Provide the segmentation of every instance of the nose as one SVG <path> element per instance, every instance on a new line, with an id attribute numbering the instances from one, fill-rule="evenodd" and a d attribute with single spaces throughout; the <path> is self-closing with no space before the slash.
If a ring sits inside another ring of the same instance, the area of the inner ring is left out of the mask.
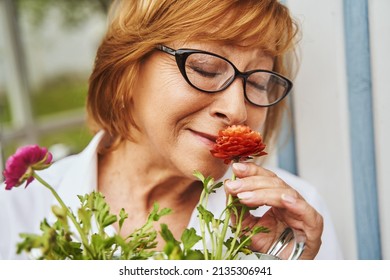
<path id="1" fill-rule="evenodd" d="M 241 124 L 245 123 L 247 120 L 247 105 L 245 101 L 243 83 L 242 79 L 236 79 L 229 87 L 224 90 L 220 92 L 215 94 L 215 99 L 211 106 L 210 112 L 212 116 L 221 119 L 226 125 Z"/>

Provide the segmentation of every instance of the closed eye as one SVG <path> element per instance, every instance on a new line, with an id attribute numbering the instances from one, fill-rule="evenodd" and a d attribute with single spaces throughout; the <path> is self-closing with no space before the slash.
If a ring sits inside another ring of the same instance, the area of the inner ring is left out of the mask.
<path id="1" fill-rule="evenodd" d="M 190 66 L 191 69 L 198 74 L 204 77 L 208 78 L 212 78 L 222 75 L 221 73 L 205 71 L 205 70 L 199 67 L 194 66 Z"/>
<path id="2" fill-rule="evenodd" d="M 246 82 L 252 87 L 258 91 L 265 91 L 265 92 L 267 91 L 267 87 L 265 85 L 257 83 L 250 81 Z"/>

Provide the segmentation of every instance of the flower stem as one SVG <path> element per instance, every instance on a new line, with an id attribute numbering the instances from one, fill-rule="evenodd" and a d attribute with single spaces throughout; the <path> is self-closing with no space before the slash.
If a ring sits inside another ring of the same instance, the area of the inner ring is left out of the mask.
<path id="1" fill-rule="evenodd" d="M 231 217 L 231 210 L 230 208 L 233 201 L 233 197 L 230 193 L 228 196 L 226 207 L 226 211 L 223 228 L 222 229 L 218 244 L 217 253 L 216 259 L 222 259 L 222 256 L 223 244 L 225 240 Z M 236 177 L 234 173 L 233 172 L 232 179 L 232 180 L 236 180 Z"/>
<path id="2" fill-rule="evenodd" d="M 73 223 L 79 234 L 83 244 L 87 251 L 90 253 L 91 257 L 95 256 L 94 255 L 91 249 L 88 245 L 88 240 L 80 226 L 74 216 L 65 204 L 54 188 L 51 186 L 35 172 L 33 172 L 33 177 L 48 189 L 49 189 L 58 202 L 61 206 L 66 212 L 67 215 Z"/>
<path id="3" fill-rule="evenodd" d="M 250 240 L 251 240 L 251 238 L 255 235 L 252 233 L 246 237 L 241 243 L 234 251 L 232 254 L 237 255 L 235 254 L 239 254 L 238 253 L 244 245 L 242 244 L 244 244 Z"/>
<path id="4" fill-rule="evenodd" d="M 226 234 L 229 227 L 229 225 L 231 214 L 231 209 L 228 209 L 229 205 L 232 203 L 233 199 L 232 195 L 229 194 L 228 196 L 227 207 L 225 216 L 224 223 L 221 233 L 221 234 L 218 241 L 218 245 L 216 259 L 218 260 L 222 259 L 222 256 L 223 244 L 225 240 Z"/>
<path id="5" fill-rule="evenodd" d="M 238 253 L 234 251 L 234 248 L 237 240 L 238 239 L 240 234 L 241 234 L 242 224 L 243 217 L 246 211 L 242 208 L 240 212 L 239 218 L 237 222 L 236 220 L 236 228 L 234 237 L 230 246 L 230 249 L 227 255 L 229 257 L 233 257 Z M 236 216 L 238 216 L 237 212 L 236 211 Z M 233 253 L 234 252 L 236 253 Z"/>
<path id="6" fill-rule="evenodd" d="M 204 219 L 200 218 L 199 221 L 200 222 L 199 224 L 201 233 L 202 241 L 204 252 L 204 256 L 205 260 L 208 260 L 208 252 L 205 235 L 205 223 Z M 201 194 L 199 202 L 200 200 L 201 204 L 206 198 L 206 203 L 207 205 L 207 201 L 208 197 L 206 196 L 206 192 L 204 188 Z M 200 213 L 199 215 L 201 215 Z"/>

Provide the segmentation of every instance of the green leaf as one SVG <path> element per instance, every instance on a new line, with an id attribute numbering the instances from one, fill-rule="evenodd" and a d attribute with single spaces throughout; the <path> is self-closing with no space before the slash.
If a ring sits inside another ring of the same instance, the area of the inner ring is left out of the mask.
<path id="1" fill-rule="evenodd" d="M 207 223 L 209 223 L 216 219 L 214 219 L 214 217 L 213 213 L 204 208 L 201 204 L 197 206 L 197 208 L 202 219 Z"/>
<path id="2" fill-rule="evenodd" d="M 66 220 L 67 216 L 67 210 L 57 205 L 53 205 L 51 209 L 53 213 L 58 219 L 62 220 Z"/>
<path id="3" fill-rule="evenodd" d="M 197 178 L 202 182 L 204 182 L 205 178 L 203 174 L 200 172 L 196 170 L 193 172 L 193 175 Z"/>
<path id="4" fill-rule="evenodd" d="M 119 229 L 120 231 L 122 227 L 124 222 L 128 217 L 128 215 L 125 211 L 124 208 L 121 208 L 120 212 L 119 213 L 119 218 L 120 216 L 119 223 Z"/>
<path id="5" fill-rule="evenodd" d="M 253 251 L 245 247 L 242 248 L 238 251 L 245 254 L 245 255 L 249 255 L 249 254 L 253 253 Z"/>
<path id="6" fill-rule="evenodd" d="M 251 231 L 253 235 L 261 232 L 262 233 L 269 233 L 270 231 L 267 227 L 261 226 L 257 226 L 253 227 Z"/>
<path id="7" fill-rule="evenodd" d="M 215 184 L 210 188 L 209 193 L 215 193 L 215 190 L 221 187 L 222 185 L 223 187 L 223 182 L 219 182 Z"/>
<path id="8" fill-rule="evenodd" d="M 167 256 L 169 260 L 179 260 L 183 259 L 183 254 L 181 249 L 179 245 L 171 241 L 167 241 L 164 247 L 164 252 Z"/>
<path id="9" fill-rule="evenodd" d="M 161 229 L 160 234 L 164 240 L 168 243 L 169 242 L 176 245 L 180 244 L 180 242 L 176 240 L 166 224 L 162 224 L 160 225 Z"/>
<path id="10" fill-rule="evenodd" d="M 116 222 L 118 220 L 117 219 L 116 215 L 110 214 L 110 208 L 108 204 L 106 202 L 103 195 L 99 192 L 92 192 L 89 198 L 90 204 L 94 205 L 93 206 L 91 210 L 93 211 L 96 217 L 98 224 L 99 225 L 101 229 L 106 227 Z"/>
<path id="11" fill-rule="evenodd" d="M 42 245 L 42 238 L 40 235 L 34 234 L 27 234 L 23 233 L 18 235 L 23 239 L 23 241 L 18 243 L 17 246 L 17 254 L 20 254 L 22 251 L 31 252 L 32 249 L 36 248 L 40 248 Z"/>
<path id="12" fill-rule="evenodd" d="M 159 214 L 160 218 L 163 216 L 167 215 L 171 213 L 172 213 L 172 209 L 168 208 L 163 208 L 160 212 Z"/>
<path id="13" fill-rule="evenodd" d="M 204 260 L 205 258 L 204 254 L 199 250 L 191 250 L 185 253 L 187 254 L 184 256 L 185 261 L 186 260 Z"/>
<path id="14" fill-rule="evenodd" d="M 78 209 L 78 216 L 81 222 L 81 227 L 83 231 L 87 236 L 90 231 L 91 229 L 91 223 L 92 213 L 89 209 L 85 209 L 84 207 Z"/>
<path id="15" fill-rule="evenodd" d="M 187 251 L 191 249 L 196 243 L 202 239 L 201 237 L 196 234 L 196 230 L 193 228 L 189 229 L 185 229 L 182 234 L 181 239 L 183 246 L 184 251 Z"/>
<path id="16" fill-rule="evenodd" d="M 113 247 L 116 241 L 116 237 L 104 237 L 98 234 L 93 234 L 91 237 L 91 245 L 96 253 L 96 255 L 93 259 L 100 259 L 102 260 L 107 259 L 108 256 L 110 256 L 110 259 L 113 254 L 114 254 Z"/>
<path id="17" fill-rule="evenodd" d="M 163 216 L 170 214 L 173 211 L 169 208 L 163 208 L 159 213 L 159 205 L 156 201 L 153 205 L 153 209 L 149 215 L 147 221 L 148 222 L 155 222 L 157 221 Z"/>
<path id="18" fill-rule="evenodd" d="M 87 194 L 83 195 L 85 196 L 81 195 L 77 195 L 77 196 L 79 199 L 82 205 L 86 203 L 88 200 L 89 195 Z"/>

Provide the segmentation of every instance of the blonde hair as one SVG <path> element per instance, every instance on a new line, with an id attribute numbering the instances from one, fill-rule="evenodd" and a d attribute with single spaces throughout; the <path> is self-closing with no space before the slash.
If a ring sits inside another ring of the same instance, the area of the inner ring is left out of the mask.
<path id="1" fill-rule="evenodd" d="M 171 42 L 187 40 L 224 43 L 228 44 L 258 47 L 275 57 L 273 70 L 291 78 L 291 72 L 286 59 L 293 50 L 297 31 L 297 27 L 287 8 L 275 0 L 225 0 L 221 1 L 201 0 L 116 0 L 111 7 L 109 18 L 110 22 L 107 32 L 97 52 L 94 69 L 90 77 L 87 102 L 88 122 L 93 132 L 103 129 L 118 143 L 124 139 L 132 139 L 132 130 L 138 128 L 131 114 L 133 87 L 137 80 L 142 62 L 155 48 L 159 44 L 167 44 Z M 271 139 L 278 130 L 285 102 L 281 102 L 269 108 L 266 123 L 262 134 L 266 142 Z"/>

